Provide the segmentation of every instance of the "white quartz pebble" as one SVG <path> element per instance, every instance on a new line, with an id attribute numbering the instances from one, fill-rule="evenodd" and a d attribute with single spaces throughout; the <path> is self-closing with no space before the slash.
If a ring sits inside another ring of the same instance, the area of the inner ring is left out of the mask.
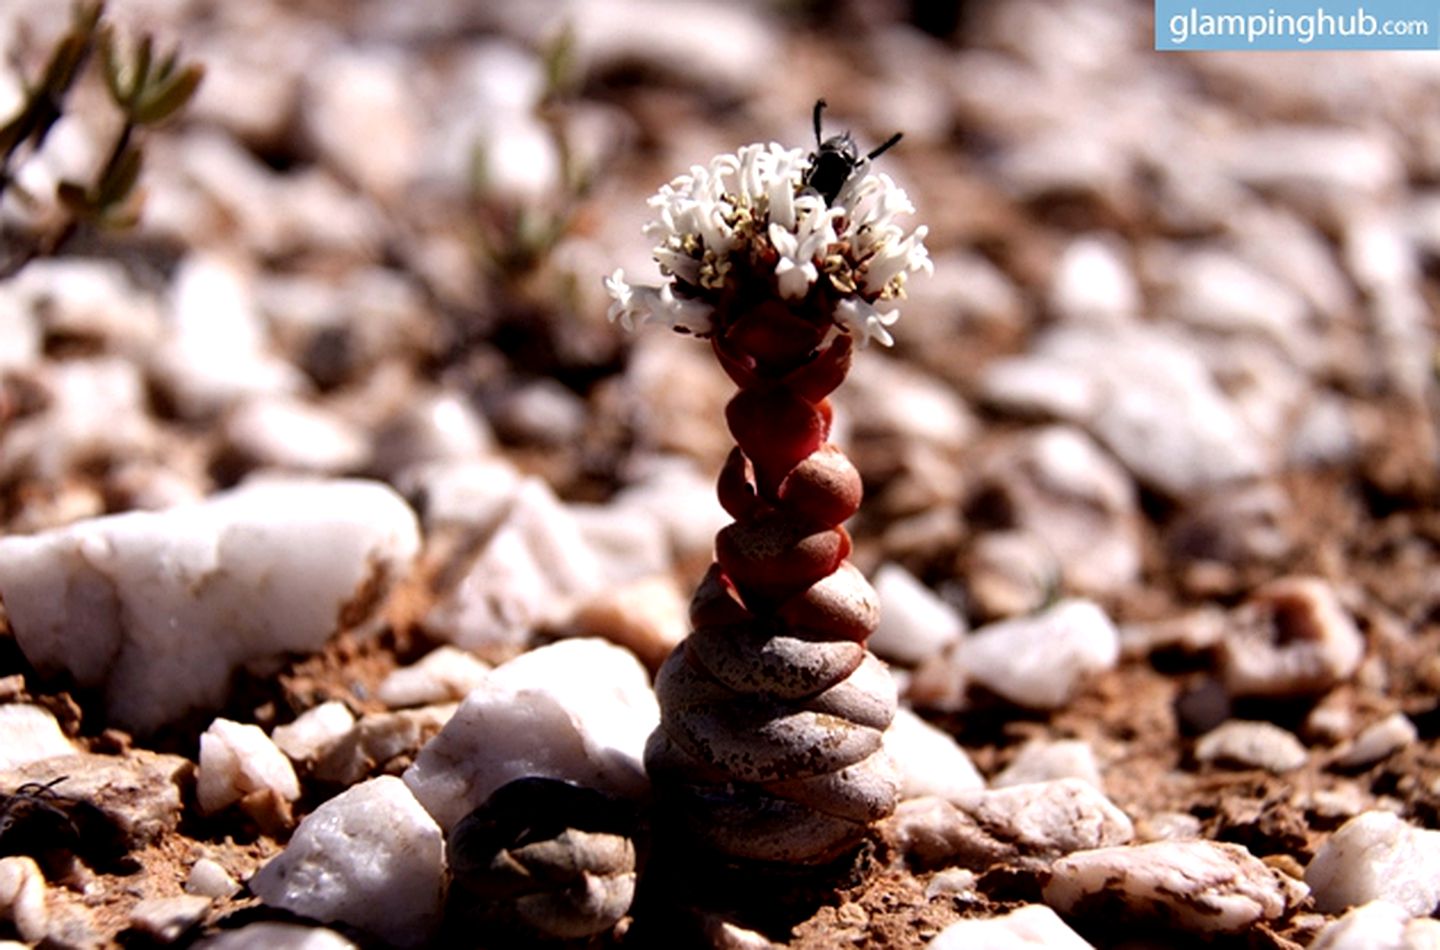
<path id="1" fill-rule="evenodd" d="M 370 457 L 370 448 L 363 432 L 334 413 L 292 397 L 284 396 L 247 399 L 224 419 L 221 434 L 227 448 L 250 465 L 319 474 L 342 474 L 363 468 Z"/>
<path id="2" fill-rule="evenodd" d="M 1119 657 L 1119 636 L 1112 622 L 1099 607 L 1090 601 L 1066 601 L 1040 614 L 987 625 L 960 642 L 959 661 L 972 681 L 1017 704 L 1034 709 L 1056 709 L 1068 702 L 1086 677 L 1113 668 Z"/>
<path id="3" fill-rule="evenodd" d="M 1277 919 L 1304 898 L 1306 886 L 1275 871 L 1239 845 L 1207 841 L 1162 841 L 1129 847 L 1112 847 L 1066 855 L 1052 865 L 1052 876 L 1043 889 L 1045 902 L 1063 914 L 1078 912 L 1104 894 L 1104 907 L 1126 919 L 1154 919 L 1190 931 L 1209 933 L 1239 933 L 1260 922 Z"/>
<path id="4" fill-rule="evenodd" d="M 251 274 L 234 260 L 206 252 L 195 252 L 181 261 L 171 287 L 169 336 L 149 353 L 151 367 L 178 410 L 186 418 L 206 418 L 248 396 L 297 392 L 305 386 L 301 370 L 269 350 L 266 327 L 255 303 Z"/>
<path id="5" fill-rule="evenodd" d="M 355 786 L 328 801 L 302 821 L 284 851 L 265 865 L 251 880 L 250 887 L 263 903 L 324 922 L 340 922 L 374 935 L 398 947 L 424 946 L 440 924 L 444 891 L 443 834 L 400 779 L 386 775 Z"/>
<path id="6" fill-rule="evenodd" d="M 185 883 L 185 892 L 213 899 L 221 899 L 234 896 L 240 889 L 240 885 L 221 864 L 210 858 L 201 857 L 193 863 Z"/>
<path id="7" fill-rule="evenodd" d="M 460 700 L 483 681 L 490 671 L 490 665 L 466 651 L 447 645 L 433 650 L 415 664 L 390 672 L 378 687 L 377 697 L 393 709 Z"/>
<path id="8" fill-rule="evenodd" d="M 931 797 L 903 800 L 892 817 L 884 821 L 885 832 L 899 849 L 927 865 L 943 864 L 982 870 L 998 863 L 1045 864 L 1059 855 L 1128 843 L 1135 836 L 1131 820 L 1094 787 L 1075 778 L 957 794 L 949 801 Z"/>
<path id="9" fill-rule="evenodd" d="M 201 736 L 197 782 L 197 798 L 202 813 L 212 814 L 255 792 L 269 791 L 287 801 L 299 799 L 300 787 L 290 760 L 258 726 L 217 718 Z"/>
<path id="10" fill-rule="evenodd" d="M 1389 812 L 1369 811 L 1350 819 L 1325 841 L 1306 868 L 1305 881 L 1313 889 L 1316 908 L 1325 913 L 1341 913 L 1344 909 L 1379 899 L 1397 904 L 1414 916 L 1430 915 L 1440 903 L 1440 831 L 1420 829 Z"/>
<path id="11" fill-rule="evenodd" d="M 669 654 L 689 634 L 688 599 L 680 590 L 674 578 L 665 573 L 644 577 L 624 584 L 608 587 L 583 602 L 562 630 L 566 635 L 599 637 L 633 651 L 650 670 L 657 670 Z"/>
<path id="12" fill-rule="evenodd" d="M 1365 728 L 1340 755 L 1337 761 L 1341 766 L 1354 768 L 1375 763 L 1417 740 L 1418 732 L 1411 720 L 1402 713 L 1397 712 Z"/>
<path id="13" fill-rule="evenodd" d="M 73 755 L 78 751 L 61 730 L 56 719 L 49 711 L 37 706 L 21 703 L 0 706 L 0 769 L 5 769 L 58 756 Z"/>
<path id="14" fill-rule="evenodd" d="M 200 940 L 194 946 L 200 950 L 355 950 L 356 945 L 335 932 L 326 928 L 268 921 L 260 921 L 232 930 L 223 931 L 211 937 Z"/>
<path id="15" fill-rule="evenodd" d="M 463 648 L 499 655 L 521 648 L 539 625 L 558 618 L 574 600 L 591 594 L 603 587 L 604 577 L 600 561 L 586 543 L 575 520 L 542 480 L 526 477 L 504 501 L 504 514 L 472 561 L 452 566 L 460 578 L 453 588 L 442 593 L 424 621 L 427 630 L 436 637 Z"/>
<path id="16" fill-rule="evenodd" d="M 1440 922 L 1427 917 L 1415 918 L 1401 906 L 1384 900 L 1375 900 L 1352 909 L 1339 919 L 1326 926 L 1310 945 L 1310 950 L 1434 950 L 1440 946 Z"/>
<path id="17" fill-rule="evenodd" d="M 994 777 L 992 785 L 997 788 L 1068 778 L 1079 779 L 1103 791 L 1103 781 L 1093 750 L 1088 742 L 1081 740 L 1061 740 L 1057 741 L 1032 741 L 1021 748 L 1007 767 Z"/>
<path id="18" fill-rule="evenodd" d="M 1330 583 L 1315 577 L 1286 577 L 1268 583 L 1231 614 L 1229 631 L 1221 644 L 1221 662 L 1225 685 L 1232 695 L 1277 697 L 1320 694 L 1354 674 L 1364 654 L 1364 640 Z"/>
<path id="19" fill-rule="evenodd" d="M 1126 247 L 1113 239 L 1086 234 L 1074 239 L 1064 250 L 1057 264 L 1048 293 L 1048 304 L 1062 321 L 1091 322 L 1103 325 L 1115 325 L 1132 319 L 1139 312 L 1140 294 Z"/>
<path id="20" fill-rule="evenodd" d="M 901 800 L 929 796 L 948 798 L 984 787 L 984 781 L 964 750 L 947 734 L 919 717 L 908 709 L 901 707 L 883 736 L 884 745 L 901 774 Z"/>
<path id="21" fill-rule="evenodd" d="M 133 929 L 161 943 L 173 943 L 197 925 L 212 906 L 210 898 L 192 894 L 177 895 L 142 899 L 130 910 L 129 923 Z"/>
<path id="22" fill-rule="evenodd" d="M 1089 950 L 1092 946 L 1064 922 L 1055 912 L 1045 905 L 1026 905 L 1000 917 L 962 920 L 948 926 L 927 945 L 927 950 L 1024 950 L 1035 946 L 1051 950 Z"/>
<path id="23" fill-rule="evenodd" d="M 1115 454 L 1137 479 L 1168 497 L 1179 498 L 1230 482 L 1260 475 L 1274 468 L 1272 453 L 1217 382 L 1192 339 L 1178 331 L 1136 324 L 1112 327 L 1062 323 L 1039 336 L 1026 354 L 992 362 L 980 382 L 984 398 L 1003 409 L 1024 415 L 1045 414 L 1081 425 Z"/>
<path id="24" fill-rule="evenodd" d="M 958 641 L 964 632 L 965 624 L 958 612 L 898 564 L 887 563 L 876 572 L 873 583 L 881 603 L 880 624 L 867 643 L 868 647 L 881 658 L 908 665 L 918 665 Z"/>
<path id="25" fill-rule="evenodd" d="M 34 859 L 28 856 L 9 856 L 0 859 L 0 920 L 9 921 L 22 941 L 37 942 L 45 937 L 49 919 L 46 903 L 46 884 L 45 879 Z"/>
<path id="26" fill-rule="evenodd" d="M 1307 750 L 1295 735 L 1272 723 L 1232 720 L 1224 723 L 1202 736 L 1196 743 L 1195 758 L 1202 763 L 1217 763 L 1259 768 L 1278 774 L 1300 768 L 1308 759 Z"/>
<path id="27" fill-rule="evenodd" d="M 298 762 L 318 760 L 350 733 L 356 723 L 355 717 L 343 703 L 331 700 L 307 710 L 290 723 L 275 728 L 272 735 L 273 742 L 293 761 Z"/>
<path id="28" fill-rule="evenodd" d="M 646 671 L 632 653 L 598 639 L 564 640 L 530 652 L 496 668 L 466 699 L 441 731 L 422 750 L 404 776 L 406 784 L 446 830 L 508 781 L 527 776 L 558 778 L 624 796 L 642 795 L 649 786 L 641 762 L 646 741 L 659 722 L 658 708 Z"/>
<path id="29" fill-rule="evenodd" d="M 1085 433 L 1071 426 L 1048 426 L 1011 435 L 997 443 L 981 464 L 970 489 L 972 504 L 994 522 L 987 527 L 1021 531 L 1038 540 L 1058 565 L 1067 589 L 1094 594 L 1118 591 L 1137 580 L 1141 565 L 1141 518 L 1135 485 L 1127 472 Z"/>
<path id="30" fill-rule="evenodd" d="M 343 622 L 366 621 L 390 584 L 407 572 L 420 544 L 416 516 L 392 489 L 379 483 L 344 480 L 261 483 L 161 512 L 135 512 L 89 520 L 35 536 L 0 538 L 0 590 L 18 646 L 42 673 L 68 671 L 82 688 L 101 688 L 113 724 L 144 733 L 195 708 L 215 708 L 225 699 L 233 671 L 242 665 L 318 650 Z"/>

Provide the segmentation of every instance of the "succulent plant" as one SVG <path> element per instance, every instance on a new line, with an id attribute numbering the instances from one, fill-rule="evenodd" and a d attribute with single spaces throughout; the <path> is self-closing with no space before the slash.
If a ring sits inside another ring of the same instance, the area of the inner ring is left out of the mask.
<path id="1" fill-rule="evenodd" d="M 450 915 L 456 927 L 477 923 L 500 929 L 517 938 L 568 940 L 592 936 L 613 928 L 630 908 L 636 885 L 636 853 L 631 834 L 633 820 L 624 807 L 596 791 L 554 779 L 527 776 L 504 785 L 453 827 L 447 840 L 447 854 L 451 874 Z"/>
<path id="2" fill-rule="evenodd" d="M 736 445 L 718 478 L 718 497 L 734 521 L 716 536 L 716 558 L 690 604 L 691 634 L 667 660 L 656 679 L 662 725 L 651 737 L 645 757 L 665 820 L 727 859 L 811 865 L 838 858 L 864 838 L 871 823 L 894 810 L 900 782 L 882 741 L 896 710 L 896 690 L 885 667 L 863 645 L 879 622 L 878 596 L 848 559 L 852 541 L 842 524 L 860 508 L 861 477 L 842 451 L 828 441 L 833 413 L 827 396 L 846 378 L 855 345 L 877 339 L 886 344 L 908 273 L 930 269 L 922 227 L 907 233 L 894 219 L 914 212 L 904 192 L 863 158 L 851 156 L 847 175 L 819 190 L 810 186 L 817 156 L 772 144 L 747 146 L 675 179 L 650 201 L 658 216 L 648 228 L 666 283 L 655 287 L 631 286 L 619 271 L 606 281 L 615 301 L 609 316 L 628 325 L 652 320 L 708 339 L 720 364 L 740 389 L 725 410 Z"/>

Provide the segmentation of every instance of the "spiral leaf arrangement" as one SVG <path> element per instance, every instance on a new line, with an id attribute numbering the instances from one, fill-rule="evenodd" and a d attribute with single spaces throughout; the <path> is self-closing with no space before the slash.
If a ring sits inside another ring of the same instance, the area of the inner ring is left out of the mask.
<path id="1" fill-rule="evenodd" d="M 725 410 L 736 444 L 718 480 L 719 498 L 734 521 L 717 535 L 715 560 L 691 601 L 692 633 L 662 666 L 656 685 L 663 719 L 647 750 L 646 764 L 666 804 L 691 834 L 729 857 L 775 862 L 818 863 L 838 856 L 863 837 L 870 823 L 892 812 L 899 784 L 881 740 L 896 711 L 896 690 L 885 667 L 863 646 L 879 621 L 878 597 L 848 558 L 852 542 L 842 523 L 858 510 L 862 493 L 860 475 L 842 452 L 827 440 L 832 419 L 828 395 L 842 380 L 850 362 L 850 339 L 840 336 L 821 355 L 778 379 L 766 379 L 730 357 L 718 336 L 715 350 L 741 389 Z"/>
<path id="2" fill-rule="evenodd" d="M 848 558 L 852 543 L 843 523 L 859 509 L 863 488 L 856 468 L 829 439 L 832 421 L 829 397 L 849 371 L 854 343 L 888 342 L 908 273 L 930 269 L 922 227 L 908 232 L 895 219 L 914 212 L 906 195 L 884 174 L 871 174 L 869 160 L 850 155 L 825 194 L 812 185 L 818 158 L 773 144 L 747 146 L 675 179 L 650 200 L 658 216 L 648 227 L 666 283 L 655 287 L 630 285 L 619 270 L 605 282 L 614 300 L 609 316 L 629 327 L 653 321 L 708 339 L 718 360 L 739 389 L 725 411 L 736 444 L 718 478 L 718 498 L 734 521 L 717 535 L 715 559 L 690 604 L 691 635 L 667 659 L 656 680 L 662 722 L 648 743 L 645 760 L 661 806 L 661 820 L 677 823 L 687 838 L 737 861 L 818 866 L 846 855 L 897 804 L 899 780 L 882 741 L 898 705 L 889 672 L 864 646 L 880 620 L 877 595 Z"/>

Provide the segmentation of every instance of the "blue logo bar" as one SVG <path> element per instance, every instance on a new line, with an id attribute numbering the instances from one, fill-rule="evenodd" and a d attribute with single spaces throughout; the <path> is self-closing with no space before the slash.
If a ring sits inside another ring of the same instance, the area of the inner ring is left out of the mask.
<path id="1" fill-rule="evenodd" d="M 1155 0 L 1155 49 L 1166 51 L 1217 50 L 1440 50 L 1440 0 L 1232 0 Z"/>

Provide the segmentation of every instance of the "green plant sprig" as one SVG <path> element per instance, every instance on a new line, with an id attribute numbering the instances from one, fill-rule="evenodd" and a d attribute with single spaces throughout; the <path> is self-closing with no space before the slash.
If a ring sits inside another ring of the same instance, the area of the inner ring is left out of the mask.
<path id="1" fill-rule="evenodd" d="M 0 262 L 0 278 L 14 273 L 35 257 L 53 255 L 84 225 L 108 229 L 131 227 L 138 219 L 139 201 L 137 187 L 145 158 L 136 132 L 160 124 L 178 113 L 192 99 L 204 76 L 203 65 L 180 61 L 178 48 L 157 59 L 154 38 L 145 33 L 127 51 L 111 24 L 103 21 L 104 0 L 82 0 L 76 5 L 71 29 L 55 45 L 41 81 L 29 89 L 19 113 L 0 128 L 0 197 L 13 182 L 9 167 L 15 156 L 28 141 L 32 153 L 39 150 L 53 125 L 63 116 L 67 96 L 93 55 L 98 50 L 102 76 L 109 98 L 123 118 L 121 128 L 93 182 L 60 181 L 55 194 L 67 217 L 53 232 L 38 236 L 6 262 Z"/>

